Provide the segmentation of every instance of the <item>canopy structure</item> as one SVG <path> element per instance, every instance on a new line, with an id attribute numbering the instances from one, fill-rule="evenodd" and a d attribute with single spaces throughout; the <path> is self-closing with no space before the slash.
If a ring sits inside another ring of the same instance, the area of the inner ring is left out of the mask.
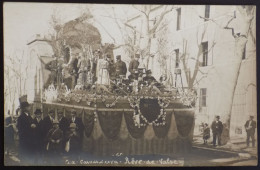
<path id="1" fill-rule="evenodd" d="M 86 44 L 91 45 L 94 50 L 98 48 L 100 48 L 101 42 L 101 36 L 97 28 L 92 25 L 89 23 L 84 22 L 80 22 L 79 19 L 75 19 L 75 20 L 70 21 L 65 24 L 64 24 L 62 32 L 63 35 L 67 45 L 71 46 L 75 46 L 75 44 Z"/>

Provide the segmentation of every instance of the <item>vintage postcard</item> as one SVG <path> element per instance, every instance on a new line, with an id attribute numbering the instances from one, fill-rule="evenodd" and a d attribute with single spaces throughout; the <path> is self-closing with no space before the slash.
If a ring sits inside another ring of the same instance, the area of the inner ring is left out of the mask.
<path id="1" fill-rule="evenodd" d="M 258 162 L 257 141 L 256 33 L 256 6 L 234 5 L 148 5 L 126 4 L 28 3 L 7 2 L 3 3 L 4 34 L 4 115 L 5 119 L 4 130 L 4 166 L 131 166 L 155 166 L 159 167 L 196 166 L 256 166 Z"/>

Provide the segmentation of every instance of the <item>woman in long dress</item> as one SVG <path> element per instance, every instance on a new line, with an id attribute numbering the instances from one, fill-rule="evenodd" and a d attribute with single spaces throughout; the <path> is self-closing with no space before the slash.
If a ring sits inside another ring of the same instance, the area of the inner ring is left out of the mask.
<path id="1" fill-rule="evenodd" d="M 110 84 L 109 69 L 108 71 L 109 67 L 109 57 L 107 54 L 104 59 L 99 59 L 97 63 L 97 84 L 107 85 L 111 85 Z"/>

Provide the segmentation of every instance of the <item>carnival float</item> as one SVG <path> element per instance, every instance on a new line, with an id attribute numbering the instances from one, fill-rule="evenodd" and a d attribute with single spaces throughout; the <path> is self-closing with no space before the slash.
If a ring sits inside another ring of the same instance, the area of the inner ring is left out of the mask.
<path id="1" fill-rule="evenodd" d="M 159 83 L 151 84 L 146 84 L 136 87 L 126 78 L 111 78 L 110 86 L 101 85 L 92 80 L 93 76 L 88 77 L 86 72 L 86 77 L 83 82 L 80 72 L 77 76 L 77 80 L 74 85 L 68 84 L 76 80 L 71 79 L 74 73 L 70 71 L 68 64 L 72 54 L 71 50 L 76 48 L 81 55 L 83 60 L 92 62 L 93 52 L 99 50 L 104 54 L 109 54 L 113 56 L 112 45 L 102 45 L 100 32 L 93 25 L 83 22 L 84 19 L 78 18 L 57 29 L 58 31 L 57 36 L 61 35 L 59 41 L 52 40 L 48 42 L 52 47 L 56 58 L 50 62 L 46 62 L 41 66 L 50 71 L 48 79 L 43 85 L 40 103 L 43 109 L 43 114 L 47 115 L 49 109 L 64 110 L 64 115 L 69 118 L 71 109 L 76 109 L 79 118 L 81 117 L 85 128 L 83 142 L 83 151 L 94 155 L 107 156 L 119 153 L 126 155 L 165 154 L 165 155 L 188 152 L 190 150 L 193 137 L 194 121 L 194 111 L 193 107 L 196 99 L 196 96 L 192 90 L 181 87 L 171 87 L 167 89 Z"/>

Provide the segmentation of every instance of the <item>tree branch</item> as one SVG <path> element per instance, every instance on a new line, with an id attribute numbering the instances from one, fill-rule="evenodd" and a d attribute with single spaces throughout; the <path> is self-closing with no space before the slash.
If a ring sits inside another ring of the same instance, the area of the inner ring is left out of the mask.
<path id="1" fill-rule="evenodd" d="M 164 16 L 170 12 L 174 9 L 174 7 L 173 5 L 170 9 L 166 10 L 167 6 L 166 7 L 164 11 L 160 16 L 156 23 L 155 24 L 152 29 L 150 29 L 149 33 L 153 33 L 155 30 L 156 32 L 156 30 L 164 18 Z"/>
<path id="2" fill-rule="evenodd" d="M 147 13 L 143 11 L 138 8 L 134 5 L 131 6 L 134 8 L 145 15 L 147 18 L 148 16 L 148 14 L 145 14 Z M 145 5 L 145 7 L 146 7 L 146 6 Z"/>

